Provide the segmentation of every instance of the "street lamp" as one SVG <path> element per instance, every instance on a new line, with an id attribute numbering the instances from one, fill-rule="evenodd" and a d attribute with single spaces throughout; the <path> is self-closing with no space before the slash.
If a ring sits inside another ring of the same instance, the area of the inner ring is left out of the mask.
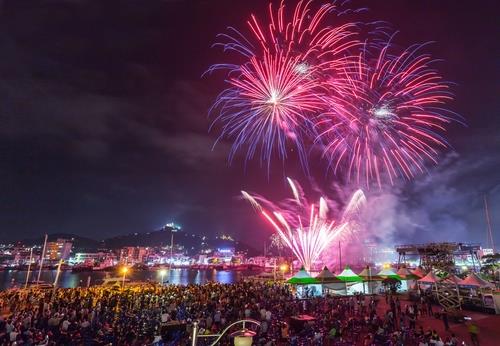
<path id="1" fill-rule="evenodd" d="M 282 276 L 283 280 L 285 278 L 285 274 L 288 270 L 289 268 L 287 264 L 285 263 L 284 263 L 280 265 L 280 271 L 282 272 Z"/>
<path id="2" fill-rule="evenodd" d="M 121 271 L 123 275 L 122 280 L 122 290 L 124 287 L 125 283 L 126 275 L 129 270 L 129 268 L 127 267 L 122 267 Z"/>
<path id="3" fill-rule="evenodd" d="M 254 331 L 244 328 L 242 329 L 231 334 L 231 337 L 235 338 L 234 339 L 234 345 L 237 346 L 252 346 L 253 342 L 253 337 L 257 334 Z"/>
<path id="4" fill-rule="evenodd" d="M 253 342 L 253 338 L 256 334 L 254 331 L 250 330 L 245 327 L 246 323 L 254 324 L 260 328 L 260 322 L 252 319 L 245 319 L 243 320 L 237 321 L 231 324 L 218 334 L 202 335 L 198 335 L 198 322 L 193 322 L 193 329 L 191 342 L 191 346 L 196 346 L 198 338 L 217 338 L 209 345 L 212 346 L 218 345 L 223 336 L 234 326 L 238 324 L 242 324 L 242 329 L 229 335 L 234 338 L 234 346 L 251 346 Z"/>
<path id="5" fill-rule="evenodd" d="M 171 230 L 171 235 L 170 254 L 170 267 L 168 268 L 172 269 L 173 260 L 173 256 L 174 238 L 174 233 L 181 229 L 177 226 L 172 223 L 173 224 L 168 224 L 167 226 L 171 227 L 170 232 Z"/>
<path id="6" fill-rule="evenodd" d="M 159 272 L 161 279 L 160 284 L 163 285 L 164 281 L 164 277 L 167 271 L 165 270 L 167 269 L 161 269 Z"/>

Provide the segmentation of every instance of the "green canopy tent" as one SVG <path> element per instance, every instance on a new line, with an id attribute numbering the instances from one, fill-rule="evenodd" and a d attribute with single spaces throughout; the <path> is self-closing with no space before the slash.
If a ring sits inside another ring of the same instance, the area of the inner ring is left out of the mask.
<path id="1" fill-rule="evenodd" d="M 301 267 L 301 268 L 294 276 L 287 280 L 287 283 L 292 284 L 298 285 L 319 284 L 320 282 L 315 278 L 311 277 L 309 273 L 303 268 L 305 267 Z"/>
<path id="2" fill-rule="evenodd" d="M 302 267 L 294 276 L 287 280 L 287 283 L 292 284 L 297 286 L 296 293 L 299 298 L 305 298 L 313 296 L 321 296 L 322 292 L 322 288 L 320 282 L 315 278 L 311 277 L 309 273 Z"/>
<path id="3" fill-rule="evenodd" d="M 393 269 L 389 267 L 390 268 L 384 268 L 376 275 L 382 279 L 382 283 L 386 288 L 390 287 L 392 292 L 396 292 L 396 290 L 400 290 L 402 287 L 402 278 L 398 275 L 396 273 Z"/>
<path id="4" fill-rule="evenodd" d="M 363 278 L 362 278 L 356 274 L 347 266 L 346 266 L 344 270 L 338 275 L 337 276 L 338 279 L 344 282 L 346 295 L 348 294 L 347 290 L 348 288 L 347 282 L 353 283 L 356 283 L 363 282 Z"/>
<path id="5" fill-rule="evenodd" d="M 344 270 L 338 275 L 336 277 L 342 281 L 345 282 L 362 282 L 363 280 L 363 278 L 362 278 L 356 274 L 347 266 L 346 266 Z"/>
<path id="6" fill-rule="evenodd" d="M 376 275 L 384 279 L 388 279 L 387 278 L 399 280 L 401 281 L 403 279 L 391 268 L 384 268 Z"/>

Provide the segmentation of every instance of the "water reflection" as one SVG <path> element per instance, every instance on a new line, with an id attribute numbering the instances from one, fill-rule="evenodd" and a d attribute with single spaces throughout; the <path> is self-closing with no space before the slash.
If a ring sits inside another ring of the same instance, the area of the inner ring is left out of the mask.
<path id="1" fill-rule="evenodd" d="M 225 271 L 209 270 L 174 269 L 167 269 L 164 278 L 164 283 L 179 284 L 183 285 L 192 284 L 202 284 L 211 281 L 215 281 L 223 283 L 233 283 L 245 276 L 255 274 L 255 272 Z M 62 271 L 60 275 L 58 286 L 68 288 L 86 286 L 89 279 L 91 285 L 101 284 L 106 276 L 114 277 L 121 276 L 117 273 L 95 272 L 84 273 L 86 272 L 75 273 L 68 271 Z M 0 291 L 14 286 L 23 287 L 26 279 L 26 271 L 7 271 L 0 271 Z M 160 282 L 161 278 L 159 271 L 132 271 L 126 276 L 133 281 L 155 281 Z M 53 283 L 56 276 L 56 270 L 42 271 L 40 279 L 48 283 Z M 38 271 L 32 271 L 30 274 L 30 281 L 35 280 L 38 276 Z"/>

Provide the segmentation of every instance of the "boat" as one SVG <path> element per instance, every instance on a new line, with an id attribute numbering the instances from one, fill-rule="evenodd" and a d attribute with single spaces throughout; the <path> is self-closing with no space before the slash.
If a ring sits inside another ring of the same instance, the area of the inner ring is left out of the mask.
<path id="1" fill-rule="evenodd" d="M 262 273 L 245 277 L 244 281 L 259 282 L 277 281 L 281 281 L 278 276 L 277 274 L 268 272 L 262 272 Z"/>
<path id="2" fill-rule="evenodd" d="M 72 272 L 89 272 L 93 271 L 93 267 L 89 265 L 76 265 L 72 267 Z"/>
<path id="3" fill-rule="evenodd" d="M 28 285 L 30 289 L 53 289 L 54 287 L 54 285 L 40 280 L 40 281 L 35 280 L 28 283 L 30 284 Z"/>
<path id="4" fill-rule="evenodd" d="M 110 287 L 114 287 L 116 286 L 121 287 L 125 282 L 125 285 L 130 284 L 130 279 L 125 278 L 125 279 L 122 277 L 105 277 L 101 286 Z"/>

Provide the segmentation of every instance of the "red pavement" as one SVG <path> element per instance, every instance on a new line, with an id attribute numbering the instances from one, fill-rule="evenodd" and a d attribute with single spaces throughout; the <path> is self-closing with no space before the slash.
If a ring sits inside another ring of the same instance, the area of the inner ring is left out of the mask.
<path id="1" fill-rule="evenodd" d="M 492 315 L 483 313 L 464 310 L 465 315 L 472 318 L 476 323 L 479 328 L 479 341 L 481 346 L 500 346 L 500 315 Z M 449 335 L 453 333 L 459 338 L 460 342 L 464 341 L 468 345 L 472 345 L 467 326 L 464 322 L 459 324 L 449 321 L 450 331 L 445 331 L 443 320 L 434 317 L 424 316 L 419 316 L 416 324 L 418 329 L 421 325 L 425 331 L 432 329 L 436 330 L 443 340 Z M 380 295 L 379 300 L 378 309 L 381 314 L 385 313 L 389 308 L 385 301 L 384 297 Z M 405 310 L 405 306 L 411 302 L 405 300 L 401 300 L 401 306 L 403 311 Z M 434 305 L 433 310 L 434 312 L 441 311 L 441 307 Z"/>

